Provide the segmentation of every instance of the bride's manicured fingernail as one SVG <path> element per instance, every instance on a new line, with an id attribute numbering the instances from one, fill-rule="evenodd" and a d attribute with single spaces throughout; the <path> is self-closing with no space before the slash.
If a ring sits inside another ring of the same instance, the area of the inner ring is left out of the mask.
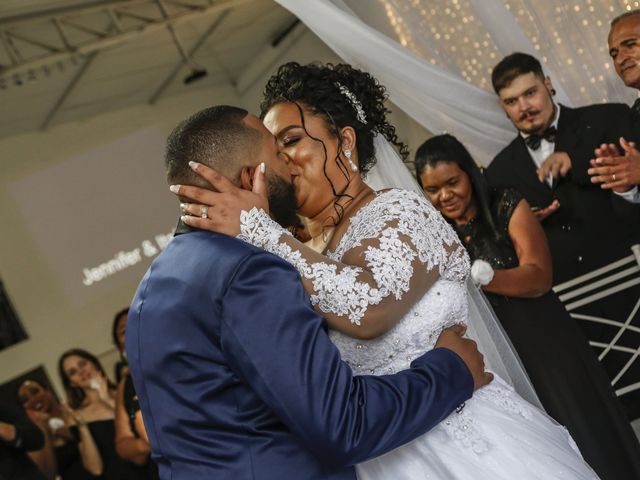
<path id="1" fill-rule="evenodd" d="M 182 215 L 180 218 L 183 223 L 188 223 L 189 216 L 187 215 Z"/>
<path id="2" fill-rule="evenodd" d="M 182 212 L 186 212 L 186 211 L 188 204 L 186 203 L 180 203 L 180 209 Z"/>
<path id="3" fill-rule="evenodd" d="M 180 189 L 180 185 L 170 185 L 169 188 L 170 191 L 174 193 L 178 193 Z"/>
<path id="4" fill-rule="evenodd" d="M 264 162 L 263 161 L 260 165 L 260 169 L 261 173 L 263 173 L 264 174 L 266 170 L 266 166 Z"/>
<path id="5" fill-rule="evenodd" d="M 193 161 L 189 161 L 188 163 L 190 168 L 194 170 L 195 171 L 199 165 L 199 163 Z"/>

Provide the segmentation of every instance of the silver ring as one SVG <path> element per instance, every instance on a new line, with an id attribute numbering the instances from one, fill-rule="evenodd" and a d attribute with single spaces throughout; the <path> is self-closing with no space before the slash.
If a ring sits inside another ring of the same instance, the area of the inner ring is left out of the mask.
<path id="1" fill-rule="evenodd" d="M 614 172 L 612 175 L 612 179 L 615 183 L 616 180 L 616 176 Z"/>
<path id="2" fill-rule="evenodd" d="M 201 218 L 208 218 L 208 208 L 210 207 L 204 205 L 200 207 L 200 214 Z"/>

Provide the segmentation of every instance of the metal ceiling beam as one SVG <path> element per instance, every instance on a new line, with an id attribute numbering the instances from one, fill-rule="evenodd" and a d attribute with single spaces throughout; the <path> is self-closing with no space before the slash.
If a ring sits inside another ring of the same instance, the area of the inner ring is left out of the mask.
<path id="1" fill-rule="evenodd" d="M 104 38 L 108 36 L 106 32 L 97 30 L 97 29 L 88 27 L 84 25 L 80 25 L 70 20 L 65 18 L 57 19 L 56 24 L 60 33 L 60 36 L 64 39 L 66 47 L 71 49 L 73 47 L 68 41 L 64 32 L 61 27 L 61 24 L 83 32 L 100 38 Z"/>
<path id="2" fill-rule="evenodd" d="M 58 52 L 53 52 L 34 58 L 20 58 L 16 55 L 11 56 L 12 65 L 0 66 L 0 77 L 4 77 L 23 73 L 29 70 L 69 59 L 78 55 L 86 55 L 119 45 L 139 38 L 145 35 L 161 31 L 187 21 L 201 18 L 205 15 L 209 15 L 236 7 L 255 0 L 208 0 L 208 3 L 200 7 L 195 6 L 191 9 L 169 14 L 166 18 L 162 18 L 125 30 L 116 30 L 103 38 L 97 38 L 78 45 L 71 45 Z M 83 11 L 89 10 L 93 13 L 99 10 L 110 18 L 124 12 L 124 5 L 130 11 L 132 6 L 149 5 L 158 5 L 156 0 L 132 0 L 125 2 L 110 2 L 105 6 L 93 6 Z M 0 38 L 8 49 L 16 46 L 7 43 L 6 33 L 11 31 L 13 24 L 0 24 Z M 53 19 L 64 20 L 60 15 L 44 20 L 51 22 L 53 27 Z M 79 21 L 77 9 L 72 18 L 74 23 Z M 185 8 L 186 3 L 182 2 Z"/>
<path id="3" fill-rule="evenodd" d="M 58 98 L 56 102 L 45 118 L 40 128 L 44 131 L 51 125 L 51 123 L 81 79 L 85 74 L 100 52 L 96 51 L 89 54 L 86 58 L 84 62 L 73 77 L 63 92 Z M 113 20 L 106 34 L 112 31 L 118 31 L 118 26 Z M 64 33 L 62 33 L 63 39 L 64 37 Z"/>
<path id="4" fill-rule="evenodd" d="M 91 52 L 82 65 L 78 70 L 72 79 L 47 115 L 41 126 L 41 130 L 46 130 L 71 93 L 75 88 L 90 66 L 99 52 Z"/>
<path id="5" fill-rule="evenodd" d="M 22 35 L 15 32 L 5 31 L 7 38 L 14 38 L 38 47 L 42 49 L 47 50 L 51 52 L 60 52 L 61 50 L 60 48 L 52 46 L 49 44 L 32 39 Z"/>
<path id="6" fill-rule="evenodd" d="M 278 61 L 298 40 L 307 30 L 306 26 L 300 22 L 293 22 L 291 27 L 284 30 L 287 34 L 278 37 L 275 41 L 270 44 L 265 46 L 256 56 L 256 60 L 250 63 L 248 67 L 244 69 L 235 82 L 235 89 L 237 94 L 241 96 L 245 94 L 264 74 L 271 70 Z"/>
<path id="7" fill-rule="evenodd" d="M 26 25 L 32 25 L 36 23 L 48 22 L 55 18 L 62 16 L 80 16 L 119 7 L 136 6 L 150 3 L 150 0 L 101 0 L 99 1 L 87 1 L 82 3 L 82 6 L 70 6 L 40 11 L 32 13 L 10 17 L 0 18 L 0 27 L 5 28 L 11 28 Z"/>
<path id="8" fill-rule="evenodd" d="M 188 58 L 192 58 L 195 53 L 200 49 L 205 42 L 220 26 L 231 11 L 231 9 L 227 9 L 221 13 L 207 30 L 196 42 L 188 52 Z M 149 104 L 154 105 L 160 97 L 166 90 L 175 78 L 185 64 L 184 58 L 174 67 L 174 68 L 149 99 Z"/>

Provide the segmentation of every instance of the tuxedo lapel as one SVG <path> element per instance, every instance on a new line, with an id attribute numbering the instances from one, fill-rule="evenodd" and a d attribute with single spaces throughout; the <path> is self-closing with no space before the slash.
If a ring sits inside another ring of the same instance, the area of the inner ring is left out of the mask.
<path id="1" fill-rule="evenodd" d="M 519 136 L 513 146 L 514 152 L 514 162 L 516 166 L 513 173 L 519 177 L 519 184 L 525 186 L 530 195 L 523 192 L 527 197 L 534 196 L 539 202 L 544 201 L 549 198 L 551 192 L 547 184 L 543 182 L 539 182 L 537 174 L 537 168 L 522 137 Z M 547 206 L 545 205 L 536 205 L 539 206 Z"/>
<path id="2" fill-rule="evenodd" d="M 574 151 L 581 135 L 589 135 L 588 131 L 591 127 L 589 125 L 583 126 L 579 120 L 579 116 L 577 111 L 565 106 L 561 106 L 555 144 L 554 151 L 559 152 L 570 152 Z"/>
<path id="3" fill-rule="evenodd" d="M 573 109 L 568 107 L 562 106 L 559 119 L 555 146 L 554 151 L 567 153 L 570 157 L 572 161 L 572 170 L 569 174 L 573 175 L 576 169 L 579 168 L 578 162 L 580 158 L 591 158 L 593 155 L 593 146 L 590 145 L 592 137 L 600 135 L 600 130 L 597 125 L 591 125 L 589 121 L 583 115 L 580 110 Z M 554 179 L 552 189 L 555 189 L 561 181 Z M 583 166 L 583 168 L 588 168 L 588 166 Z"/>

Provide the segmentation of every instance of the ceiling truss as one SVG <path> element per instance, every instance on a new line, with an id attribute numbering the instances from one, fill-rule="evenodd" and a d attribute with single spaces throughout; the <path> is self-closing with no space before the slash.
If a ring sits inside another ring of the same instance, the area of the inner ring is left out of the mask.
<path id="1" fill-rule="evenodd" d="M 132 41 L 148 34 L 173 28 L 180 23 L 227 10 L 253 0 L 112 0 L 85 4 L 80 7 L 74 7 L 22 17 L 0 20 L 0 44 L 4 50 L 6 61 L 0 63 L 0 78 L 8 78 L 30 73 L 35 69 L 68 60 L 76 61 L 78 57 L 91 57 L 99 51 Z"/>

